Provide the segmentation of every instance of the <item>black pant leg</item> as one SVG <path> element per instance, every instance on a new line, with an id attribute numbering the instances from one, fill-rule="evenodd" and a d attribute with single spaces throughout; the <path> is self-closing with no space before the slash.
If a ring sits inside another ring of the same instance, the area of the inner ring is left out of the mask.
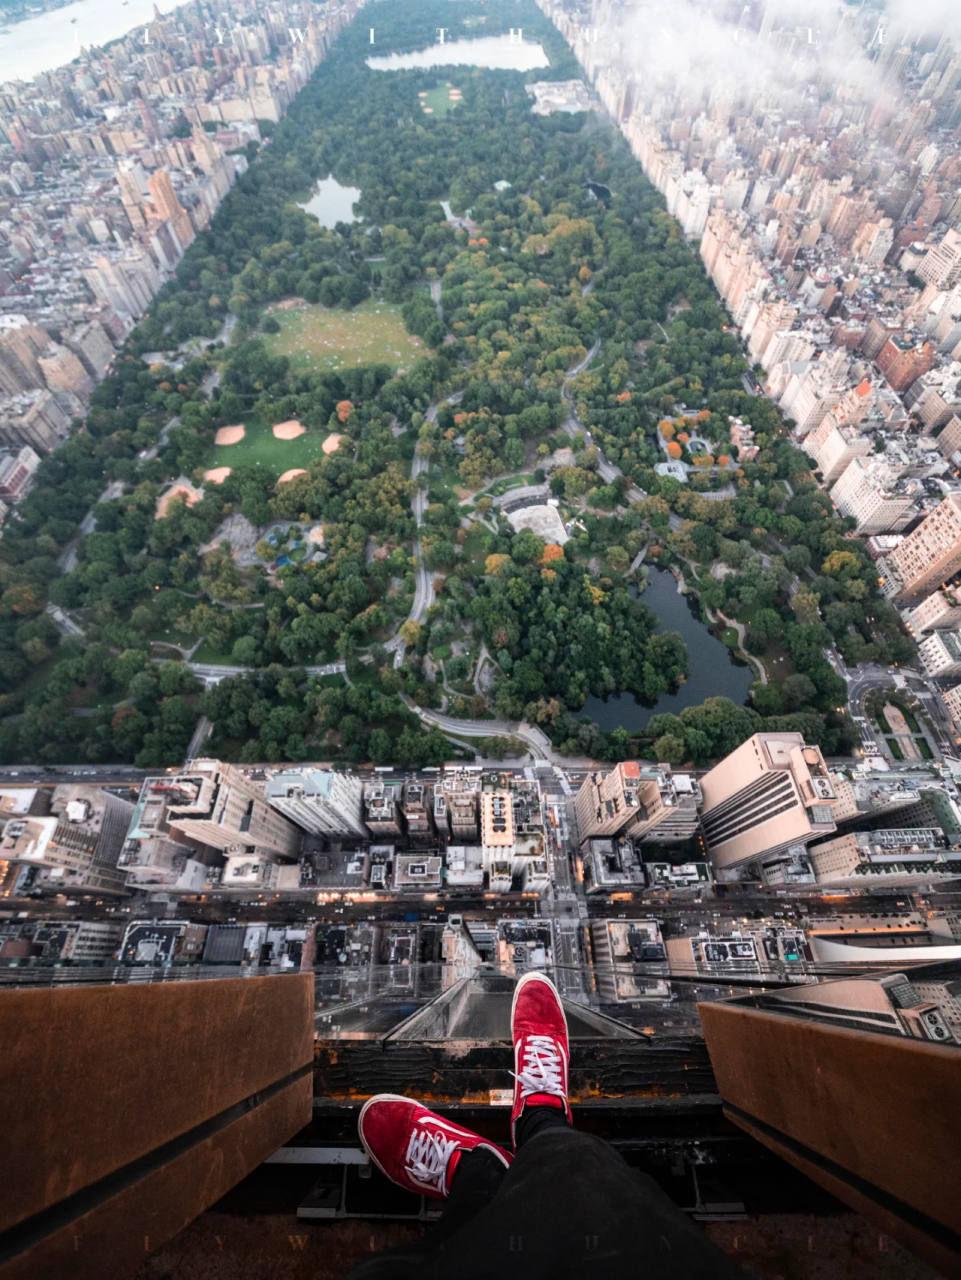
<path id="1" fill-rule="evenodd" d="M 410 1280 L 423 1275 L 424 1256 L 444 1249 L 448 1239 L 454 1236 L 479 1212 L 493 1200 L 507 1172 L 501 1160 L 488 1150 L 479 1148 L 462 1155 L 441 1218 L 431 1225 L 421 1241 L 368 1258 L 350 1273 L 348 1280 Z"/>
<path id="2" fill-rule="evenodd" d="M 603 1140 L 555 1124 L 541 1130 L 524 1144 L 494 1199 L 437 1251 L 424 1258 L 418 1280 L 598 1280 L 745 1280 L 745 1276 L 649 1178 L 631 1169 L 617 1152 Z"/>

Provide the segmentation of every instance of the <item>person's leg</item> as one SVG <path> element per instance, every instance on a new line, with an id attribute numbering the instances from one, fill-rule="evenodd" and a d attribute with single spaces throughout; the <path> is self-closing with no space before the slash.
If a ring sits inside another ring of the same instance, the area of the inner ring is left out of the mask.
<path id="1" fill-rule="evenodd" d="M 517 985 L 512 1012 L 515 1059 L 512 1128 L 516 1157 L 491 1202 L 423 1259 L 418 1280 L 489 1280 L 595 1280 L 641 1277 L 645 1280 L 744 1280 L 743 1275 L 649 1179 L 632 1170 L 615 1150 L 599 1138 L 574 1131 L 568 1097 L 568 1034 L 563 1008 L 554 986 L 543 974 L 529 974 Z"/>
<path id="2" fill-rule="evenodd" d="M 724 1280 L 744 1280 L 744 1276 L 660 1190 L 652 1180 L 632 1170 L 614 1149 L 598 1138 L 574 1131 L 567 1096 L 568 1037 L 563 1009 L 552 983 L 542 975 L 528 975 L 518 986 L 511 1017 L 516 1059 L 512 1131 L 517 1155 L 489 1203 L 473 1211 L 453 1233 L 444 1232 L 423 1251 L 406 1250 L 370 1260 L 350 1276 L 356 1280 L 482 1280 Z"/>
<path id="3" fill-rule="evenodd" d="M 396 1184 L 414 1193 L 445 1200 L 444 1212 L 419 1242 L 368 1259 L 352 1272 L 350 1280 L 375 1280 L 379 1277 L 401 1280 L 421 1275 L 424 1255 L 439 1249 L 494 1198 L 512 1159 L 508 1152 L 469 1130 L 439 1116 L 414 1101 L 395 1095 L 377 1095 L 366 1103 L 357 1122 L 361 1140 L 372 1162 Z"/>

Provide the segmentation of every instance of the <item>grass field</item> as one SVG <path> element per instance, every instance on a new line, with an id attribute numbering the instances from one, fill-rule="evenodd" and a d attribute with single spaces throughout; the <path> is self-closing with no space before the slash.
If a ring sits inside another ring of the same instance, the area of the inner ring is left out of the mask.
<path id="1" fill-rule="evenodd" d="M 245 438 L 235 445 L 213 446 L 204 463 L 205 470 L 217 467 L 260 466 L 279 475 L 290 469 L 305 467 L 310 460 L 323 454 L 322 444 L 329 432 L 313 430 L 295 439 L 287 441 L 276 439 L 272 433 L 272 427 L 264 425 L 257 418 L 249 418 L 245 424 Z"/>
<path id="2" fill-rule="evenodd" d="M 459 99 L 450 100 L 450 86 L 443 85 L 427 92 L 426 96 L 419 99 L 422 109 L 428 108 L 435 117 L 446 115 L 459 104 Z"/>
<path id="3" fill-rule="evenodd" d="M 322 372 L 373 363 L 383 363 L 407 369 L 424 350 L 422 340 L 406 333 L 400 312 L 400 307 L 370 299 L 350 311 L 330 310 L 320 305 L 309 305 L 285 311 L 275 311 L 271 314 L 281 327 L 280 333 L 265 338 L 272 353 L 287 356 L 295 369 Z"/>

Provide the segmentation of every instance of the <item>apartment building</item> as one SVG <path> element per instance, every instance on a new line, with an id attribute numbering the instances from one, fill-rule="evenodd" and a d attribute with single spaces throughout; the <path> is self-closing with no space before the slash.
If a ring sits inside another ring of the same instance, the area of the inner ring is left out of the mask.
<path id="1" fill-rule="evenodd" d="M 811 457 L 821 473 L 823 485 L 828 486 L 838 481 L 854 459 L 867 457 L 873 453 L 874 443 L 870 437 L 861 435 L 854 426 L 839 425 L 830 415 L 818 429 L 805 437 L 802 446 Z"/>
<path id="2" fill-rule="evenodd" d="M 26 494 L 32 485 L 34 475 L 39 465 L 40 459 L 36 452 L 28 446 L 23 446 L 17 454 L 0 458 L 0 498 L 11 503 L 19 502 Z"/>
<path id="3" fill-rule="evenodd" d="M 832 780 L 819 749 L 805 744 L 802 735 L 795 733 L 757 733 L 701 778 L 703 800 L 700 812 L 702 828 L 712 862 L 720 871 L 762 856 L 769 857 L 833 832 L 836 826 L 833 813 L 836 797 Z"/>
<path id="4" fill-rule="evenodd" d="M 444 776 L 434 785 L 433 808 L 434 823 L 440 838 L 449 838 L 457 844 L 468 844 L 476 842 L 479 834 L 478 811 L 480 788 L 479 771 L 453 769 L 445 771 Z"/>
<path id="5" fill-rule="evenodd" d="M 955 630 L 961 627 L 961 589 L 950 585 L 928 596 L 917 606 L 904 612 L 902 616 L 905 624 L 910 632 L 916 637 L 922 636 L 925 632 L 933 630 Z"/>
<path id="6" fill-rule="evenodd" d="M 20 891 L 78 892 L 121 895 L 128 891 L 126 872 L 117 866 L 134 806 L 129 802 L 95 787 L 69 784 L 56 787 L 50 799 L 49 813 L 16 815 L 7 821 L 0 839 L 0 860 L 21 865 L 17 881 Z"/>
<path id="7" fill-rule="evenodd" d="M 949 494 L 881 563 L 885 593 L 899 599 L 906 599 L 947 581 L 961 568 L 961 494 Z"/>
<path id="8" fill-rule="evenodd" d="M 403 829 L 400 803 L 402 796 L 402 786 L 398 783 L 368 783 L 364 789 L 364 823 L 377 836 L 391 835 L 396 836 L 403 833 Z"/>
<path id="9" fill-rule="evenodd" d="M 939 244 L 927 252 L 917 267 L 917 275 L 927 283 L 934 284 L 940 288 L 950 288 L 961 280 L 961 233 L 952 228 L 948 230 Z"/>
<path id="10" fill-rule="evenodd" d="M 184 891 L 202 888 L 215 857 L 210 850 L 226 855 L 275 861 L 298 857 L 303 835 L 295 825 L 267 803 L 263 789 L 230 764 L 208 759 L 197 759 L 180 773 L 145 779 L 119 863 L 130 873 L 131 884 L 170 884 Z"/>
<path id="11" fill-rule="evenodd" d="M 855 457 L 830 491 L 830 495 L 841 515 L 855 518 L 855 532 L 863 536 L 902 531 L 916 514 L 918 497 L 922 492 L 920 485 L 914 480 L 900 478 L 900 469 L 891 465 L 883 458 Z"/>
<path id="12" fill-rule="evenodd" d="M 934 678 L 949 678 L 961 675 L 961 630 L 953 631 L 934 631 L 919 641 L 918 654 L 927 674 Z"/>
<path id="13" fill-rule="evenodd" d="M 317 836 L 366 838 L 370 834 L 363 819 L 364 783 L 353 775 L 331 770 L 303 769 L 282 770 L 266 781 L 265 796 L 268 804 L 298 826 Z"/>
<path id="14" fill-rule="evenodd" d="M 961 732 L 961 684 L 959 684 L 943 692 L 942 697 L 950 716 L 954 722 L 957 729 Z"/>
<path id="15" fill-rule="evenodd" d="M 894 828 L 887 830 L 849 833 L 811 847 L 808 855 L 818 883 L 859 885 L 888 882 L 899 886 L 961 874 L 961 855 L 946 849 L 943 832 L 938 828 Z"/>
<path id="16" fill-rule="evenodd" d="M 673 843 L 689 839 L 696 833 L 698 825 L 697 808 L 701 798 L 699 785 L 691 775 L 674 775 L 669 765 L 649 765 L 627 760 L 606 774 L 595 771 L 586 777 L 574 799 L 580 843 L 600 837 L 623 836 L 639 841 Z"/>
<path id="17" fill-rule="evenodd" d="M 432 832 L 432 798 L 430 788 L 419 782 L 407 782 L 404 787 L 403 812 L 409 836 L 422 842 L 430 839 Z"/>

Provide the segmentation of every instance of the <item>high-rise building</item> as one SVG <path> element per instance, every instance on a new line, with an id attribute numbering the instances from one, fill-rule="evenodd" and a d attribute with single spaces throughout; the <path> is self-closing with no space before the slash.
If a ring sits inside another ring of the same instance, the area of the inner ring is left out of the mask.
<path id="1" fill-rule="evenodd" d="M 961 417 L 953 415 L 936 438 L 936 444 L 943 457 L 949 460 L 953 460 L 954 456 L 961 448 Z"/>
<path id="2" fill-rule="evenodd" d="M 924 593 L 931 588 L 945 582 L 961 568 L 961 494 L 950 494 L 927 516 L 917 528 L 911 531 L 883 562 L 882 569 L 892 576 L 885 593 L 901 599 Z"/>
<path id="3" fill-rule="evenodd" d="M 701 797 L 697 781 L 691 775 L 674 775 L 669 765 L 640 764 L 634 760 L 620 763 L 607 774 L 592 771 L 584 780 L 574 801 L 581 844 L 598 837 L 616 836 L 657 843 L 674 843 L 691 838 L 698 829 L 697 807 Z"/>
<path id="4" fill-rule="evenodd" d="M 206 880 L 207 866 L 217 861 L 208 852 L 272 861 L 297 858 L 303 836 L 296 826 L 268 804 L 262 788 L 231 765 L 214 760 L 195 759 L 180 773 L 145 779 L 120 861 L 135 884 L 171 884 L 184 890 L 202 887 Z"/>
<path id="5" fill-rule="evenodd" d="M 897 336 L 888 339 L 876 358 L 876 364 L 891 388 L 899 394 L 903 393 L 916 379 L 933 368 L 937 362 L 938 356 L 937 346 L 929 342 L 918 343 L 909 337 Z"/>
<path id="6" fill-rule="evenodd" d="M 377 835 L 401 835 L 403 830 L 400 802 L 402 795 L 402 787 L 400 783 L 378 783 L 366 784 L 364 791 L 364 820 L 368 828 Z"/>
<path id="7" fill-rule="evenodd" d="M 757 733 L 701 778 L 702 795 L 701 822 L 710 857 L 720 871 L 763 855 L 771 856 L 835 831 L 833 808 L 836 798 L 831 776 L 817 747 L 805 745 L 802 735 L 795 733 Z"/>
<path id="8" fill-rule="evenodd" d="M 0 497 L 11 502 L 17 502 L 28 492 L 40 460 L 35 451 L 28 446 L 24 446 L 17 454 L 0 458 Z"/>
<path id="9" fill-rule="evenodd" d="M 431 812 L 432 808 L 432 799 L 429 788 L 420 782 L 407 782 L 404 787 L 403 802 L 403 812 L 409 835 L 422 841 L 429 838 L 432 832 Z"/>
<path id="10" fill-rule="evenodd" d="M 85 324 L 78 326 L 66 339 L 68 345 L 78 357 L 93 380 L 99 382 L 105 375 L 115 355 L 115 349 L 104 327 L 96 320 L 91 320 Z"/>
<path id="11" fill-rule="evenodd" d="M 940 828 L 893 828 L 884 830 L 852 832 L 813 846 L 807 852 L 818 883 L 843 883 L 852 885 L 884 883 L 903 885 L 958 876 L 961 871 L 961 853 L 947 849 L 944 835 Z"/>
<path id="12" fill-rule="evenodd" d="M 480 788 L 479 772 L 470 770 L 448 769 L 441 780 L 434 786 L 434 820 L 439 835 L 443 837 L 449 836 L 452 842 L 459 845 L 477 842 L 479 835 L 478 811 Z"/>
<path id="13" fill-rule="evenodd" d="M 169 794 L 168 812 L 171 829 L 226 853 L 266 853 L 282 858 L 295 858 L 300 849 L 301 835 L 294 825 L 268 805 L 262 787 L 251 781 L 233 765 L 210 759 L 198 759 L 190 762 L 185 770 L 168 778 Z"/>
<path id="14" fill-rule="evenodd" d="M 126 873 L 117 866 L 134 806 L 130 802 L 94 787 L 70 784 L 56 787 L 51 797 L 49 815 L 27 815 L 11 817 L 6 823 L 0 842 L 0 860 L 18 863 L 23 870 L 20 880 L 21 890 L 64 892 L 77 891 L 105 894 L 127 893 Z"/>
<path id="15" fill-rule="evenodd" d="M 870 437 L 861 435 L 855 427 L 838 424 L 830 414 L 817 430 L 805 437 L 802 447 L 812 458 L 820 471 L 825 486 L 834 484 L 856 458 L 869 456 L 873 451 L 873 441 Z"/>
<path id="16" fill-rule="evenodd" d="M 961 631 L 937 630 L 923 637 L 918 644 L 918 654 L 927 674 L 933 678 L 952 678 L 961 675 Z"/>
<path id="17" fill-rule="evenodd" d="M 917 275 L 927 283 L 935 284 L 940 288 L 950 288 L 961 279 L 961 233 L 952 227 L 946 233 L 939 244 L 927 252 L 917 267 Z"/>
<path id="18" fill-rule="evenodd" d="M 363 820 L 364 783 L 353 775 L 331 770 L 307 769 L 287 769 L 276 774 L 265 783 L 265 796 L 270 805 L 306 831 L 319 836 L 350 836 L 365 838 L 370 834 Z"/>
<path id="19" fill-rule="evenodd" d="M 861 536 L 900 532 L 910 523 L 917 511 L 918 498 L 924 493 L 918 481 L 901 478 L 900 468 L 890 465 L 884 458 L 855 457 L 829 492 L 841 515 L 851 517 L 856 521 L 855 530 Z"/>
<path id="20" fill-rule="evenodd" d="M 161 169 L 150 175 L 147 181 L 148 188 L 157 216 L 171 224 L 173 228 L 182 251 L 187 249 L 195 236 L 188 214 L 181 204 L 174 189 L 168 171 Z"/>
<path id="21" fill-rule="evenodd" d="M 57 343 L 49 343 L 44 353 L 39 357 L 37 362 L 43 374 L 47 386 L 50 390 L 80 397 L 86 397 L 92 390 L 94 384 L 82 363 L 74 352 Z"/>
<path id="22" fill-rule="evenodd" d="M 961 589 L 949 586 L 926 597 L 919 605 L 904 613 L 903 620 L 908 629 L 916 638 L 920 638 L 925 632 L 936 630 L 956 630 L 961 628 Z"/>

